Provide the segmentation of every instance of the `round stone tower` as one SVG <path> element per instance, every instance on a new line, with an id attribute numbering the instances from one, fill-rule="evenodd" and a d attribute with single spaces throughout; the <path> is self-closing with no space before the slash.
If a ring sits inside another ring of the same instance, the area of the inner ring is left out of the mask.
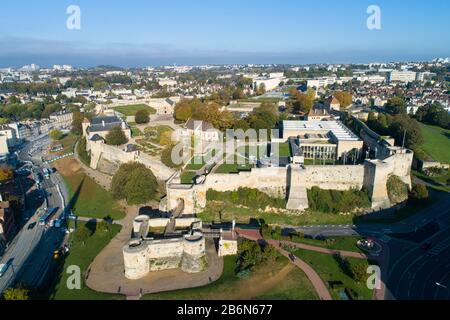
<path id="1" fill-rule="evenodd" d="M 201 232 L 195 232 L 192 234 L 184 236 L 183 243 L 183 253 L 181 263 L 181 268 L 184 272 L 189 273 L 195 273 L 203 271 L 206 267 L 206 249 L 205 238 Z"/>

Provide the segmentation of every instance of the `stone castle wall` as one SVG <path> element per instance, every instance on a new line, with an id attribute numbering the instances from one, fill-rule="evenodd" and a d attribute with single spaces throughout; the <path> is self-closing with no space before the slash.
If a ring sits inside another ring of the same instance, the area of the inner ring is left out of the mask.
<path id="1" fill-rule="evenodd" d="M 91 159 L 90 168 L 97 169 L 101 159 L 111 162 L 119 164 L 127 163 L 133 161 L 141 163 L 151 170 L 159 180 L 166 181 L 175 172 L 160 162 L 151 159 L 137 151 L 135 152 L 127 152 L 116 146 L 110 146 L 101 141 L 88 141 L 89 148 L 91 152 Z"/>
<path id="2" fill-rule="evenodd" d="M 180 200 L 184 201 L 186 214 L 199 213 L 206 205 L 206 192 L 210 189 L 222 192 L 227 191 L 234 191 L 241 187 L 255 188 L 274 197 L 288 197 L 288 209 L 295 210 L 303 210 L 308 208 L 308 203 L 306 190 L 316 186 L 323 189 L 340 190 L 345 190 L 366 188 L 372 200 L 372 208 L 385 208 L 390 206 L 387 194 L 386 184 L 390 175 L 398 175 L 406 184 L 411 185 L 411 178 L 410 174 L 413 156 L 412 152 L 406 149 L 398 148 L 390 148 L 391 156 L 383 160 L 368 160 L 363 165 L 349 166 L 291 166 L 287 168 L 272 168 L 254 169 L 250 172 L 242 172 L 238 174 L 210 174 L 203 184 L 191 186 L 173 185 L 169 179 L 167 186 L 168 210 L 173 210 Z"/>

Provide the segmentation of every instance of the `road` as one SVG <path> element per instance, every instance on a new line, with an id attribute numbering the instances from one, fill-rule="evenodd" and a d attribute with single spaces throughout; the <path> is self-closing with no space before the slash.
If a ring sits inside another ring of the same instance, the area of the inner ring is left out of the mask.
<path id="1" fill-rule="evenodd" d="M 53 253 L 55 249 L 59 248 L 64 238 L 64 228 L 52 228 L 48 226 L 42 226 L 37 223 L 39 217 L 37 208 L 59 208 L 53 218 L 59 217 L 63 212 L 68 194 L 64 184 L 58 174 L 52 174 L 48 180 L 44 178 L 39 188 L 45 200 L 43 204 L 39 203 L 36 198 L 39 192 L 27 193 L 26 200 L 28 207 L 24 214 L 25 223 L 22 229 L 16 236 L 5 252 L 0 261 L 3 263 L 11 262 L 10 267 L 0 279 L 0 294 L 7 288 L 19 283 L 24 283 L 33 288 L 38 287 L 43 284 L 53 259 Z M 22 161 L 32 163 L 34 169 L 39 171 L 42 176 L 45 165 L 41 162 L 42 151 L 51 144 L 48 136 L 43 135 L 30 142 L 26 142 L 20 151 L 18 151 L 18 158 Z M 57 190 L 59 185 L 61 193 Z"/>
<path id="2" fill-rule="evenodd" d="M 420 300 L 437 299 L 450 300 L 450 193 L 441 193 L 437 202 L 414 215 L 397 223 L 389 224 L 373 224 L 313 226 L 304 226 L 300 227 L 288 226 L 283 227 L 303 232 L 307 235 L 315 238 L 321 236 L 329 237 L 336 236 L 349 236 L 356 235 L 376 238 L 384 249 L 378 258 L 382 270 L 382 279 L 386 289 L 384 299 L 413 300 Z M 422 227 L 430 224 L 439 225 L 438 230 L 428 232 L 419 240 L 409 239 L 405 235 L 417 233 Z M 431 248 L 427 251 L 421 247 L 425 244 L 430 244 Z"/>

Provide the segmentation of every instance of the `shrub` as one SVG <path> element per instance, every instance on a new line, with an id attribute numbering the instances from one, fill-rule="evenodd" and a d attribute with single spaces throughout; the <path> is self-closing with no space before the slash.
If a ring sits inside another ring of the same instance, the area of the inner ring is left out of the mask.
<path id="1" fill-rule="evenodd" d="M 387 185 L 387 190 L 390 201 L 394 204 L 400 203 L 408 199 L 408 187 L 398 176 L 392 175 L 388 178 Z"/>
<path id="2" fill-rule="evenodd" d="M 317 187 L 314 187 L 308 191 L 308 200 L 310 209 L 315 211 L 327 213 L 332 213 L 336 214 L 341 213 L 351 212 L 357 209 L 370 207 L 370 200 L 367 192 L 354 189 L 346 191 L 328 190 L 324 190 Z"/>
<path id="3" fill-rule="evenodd" d="M 238 256 L 236 270 L 236 274 L 239 274 L 251 271 L 257 266 L 269 261 L 273 261 L 278 259 L 279 255 L 276 249 L 269 245 L 262 247 L 258 242 L 251 241 L 244 239 L 240 239 L 238 243 Z"/>
<path id="4" fill-rule="evenodd" d="M 85 165 L 90 166 L 91 158 L 90 153 L 87 152 L 87 150 L 86 139 L 82 138 L 78 144 L 77 148 L 77 152 L 81 161 L 85 164 Z"/>
<path id="5" fill-rule="evenodd" d="M 13 169 L 10 168 L 6 166 L 1 166 L 0 169 L 0 182 L 8 181 L 14 178 L 14 173 Z"/>
<path id="6" fill-rule="evenodd" d="M 234 205 L 241 205 L 250 208 L 260 209 L 264 209 L 268 206 L 276 208 L 286 208 L 286 200 L 279 198 L 274 198 L 256 189 L 246 188 L 240 188 L 236 191 L 221 192 L 210 189 L 207 192 L 207 201 L 220 201 L 228 203 Z"/>
<path id="7" fill-rule="evenodd" d="M 426 186 L 423 184 L 415 184 L 412 189 L 410 193 L 410 197 L 413 199 L 418 200 L 423 200 L 428 198 L 429 196 L 428 190 Z"/>
<path id="8" fill-rule="evenodd" d="M 365 264 L 361 263 L 352 263 L 354 264 L 350 264 L 351 271 L 353 279 L 359 282 L 364 282 L 367 280 L 368 276 L 367 271 L 367 267 Z"/>
<path id="9" fill-rule="evenodd" d="M 50 135 L 50 138 L 55 141 L 60 140 L 63 138 L 64 134 L 59 130 L 52 130 L 49 135 Z"/>
<path id="10" fill-rule="evenodd" d="M 28 289 L 21 286 L 17 288 L 9 288 L 4 291 L 3 296 L 4 300 L 9 301 L 23 301 L 30 300 L 30 290 L 28 290 Z"/>

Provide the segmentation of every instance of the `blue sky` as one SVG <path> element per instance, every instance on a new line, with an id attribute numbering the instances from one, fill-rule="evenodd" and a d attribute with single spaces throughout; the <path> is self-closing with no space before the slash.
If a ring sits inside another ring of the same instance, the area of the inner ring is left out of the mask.
<path id="1" fill-rule="evenodd" d="M 80 66 L 92 66 L 100 64 L 112 64 L 126 66 L 138 66 L 174 63 L 181 64 L 216 63 L 286 63 L 357 62 L 428 59 L 439 56 L 450 56 L 450 1 L 436 0 L 419 1 L 389 0 L 225 0 L 168 0 L 164 1 L 144 0 L 70 0 L 41 0 L 37 1 L 5 0 L 0 4 L 2 15 L 0 22 L 0 66 L 18 65 L 35 62 L 44 65 L 59 63 L 68 63 Z M 381 7 L 382 30 L 371 30 L 366 28 L 367 8 L 371 3 Z M 81 30 L 71 31 L 66 28 L 67 6 L 75 4 L 81 8 Z"/>

